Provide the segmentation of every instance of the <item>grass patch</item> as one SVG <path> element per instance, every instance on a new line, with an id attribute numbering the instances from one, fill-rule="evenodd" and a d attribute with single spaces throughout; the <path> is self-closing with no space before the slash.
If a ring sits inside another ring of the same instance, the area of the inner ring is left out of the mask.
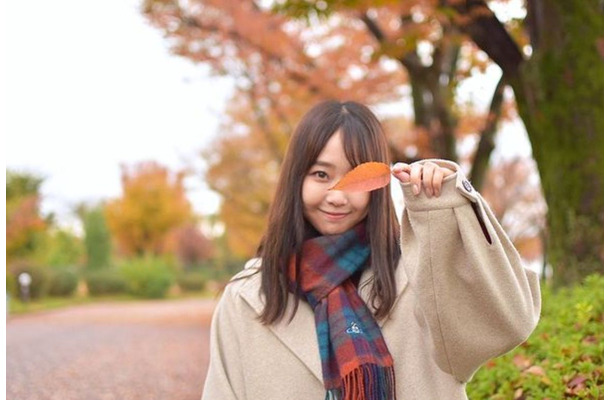
<path id="1" fill-rule="evenodd" d="M 603 277 L 596 275 L 588 276 L 583 285 L 562 289 L 556 292 L 545 286 L 542 289 L 542 312 L 539 324 L 528 340 L 510 353 L 489 362 L 478 371 L 468 387 L 468 395 L 471 400 L 510 400 L 571 398 L 588 399 L 602 399 L 604 394 L 603 387 L 604 378 L 603 355 L 604 342 L 603 309 Z"/>

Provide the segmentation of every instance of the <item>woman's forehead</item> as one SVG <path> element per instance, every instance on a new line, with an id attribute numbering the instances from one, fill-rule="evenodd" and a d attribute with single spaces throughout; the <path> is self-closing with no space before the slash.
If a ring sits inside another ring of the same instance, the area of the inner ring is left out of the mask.
<path id="1" fill-rule="evenodd" d="M 328 141 L 312 165 L 330 168 L 344 167 L 350 164 L 345 151 L 342 136 L 340 132 L 336 132 Z"/>

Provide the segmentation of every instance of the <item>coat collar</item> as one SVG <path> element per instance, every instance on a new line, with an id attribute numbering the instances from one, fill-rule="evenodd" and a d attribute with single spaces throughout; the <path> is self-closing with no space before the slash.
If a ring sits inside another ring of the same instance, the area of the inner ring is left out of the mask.
<path id="1" fill-rule="evenodd" d="M 292 321 L 288 323 L 289 317 L 294 304 L 294 297 L 290 296 L 288 303 L 287 312 L 283 320 L 267 327 L 310 371 L 323 384 L 323 379 L 313 310 L 302 300 Z M 264 302 L 259 292 L 260 287 L 261 273 L 255 273 L 245 283 L 240 291 L 241 297 L 253 308 L 257 315 L 261 315 L 264 307 Z M 372 288 L 372 271 L 369 267 L 363 272 L 358 289 L 361 298 L 365 300 L 369 309 L 372 313 L 369 295 Z M 392 309 L 396 306 L 397 302 L 407 285 L 408 280 L 405 267 L 402 258 L 396 270 L 396 279 L 397 297 Z M 387 317 L 378 322 L 381 329 L 387 321 Z"/>

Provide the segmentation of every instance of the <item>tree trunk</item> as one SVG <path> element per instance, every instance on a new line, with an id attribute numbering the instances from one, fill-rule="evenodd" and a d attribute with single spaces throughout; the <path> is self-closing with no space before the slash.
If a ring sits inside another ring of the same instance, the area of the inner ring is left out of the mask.
<path id="1" fill-rule="evenodd" d="M 528 22 L 532 36 L 533 56 L 521 66 L 519 74 L 512 82 L 521 116 L 526 126 L 540 173 L 542 185 L 548 207 L 548 225 L 550 236 L 548 260 L 553 269 L 554 284 L 558 286 L 580 282 L 586 275 L 596 272 L 603 273 L 603 55 L 598 44 L 603 40 L 603 3 L 596 0 L 570 1 L 546 0 L 532 1 L 528 5 Z"/>
<path id="2" fill-rule="evenodd" d="M 504 90 L 506 86 L 504 78 L 501 78 L 497 85 L 493 95 L 484 129 L 481 132 L 478 146 L 473 160 L 469 178 L 472 185 L 476 188 L 482 188 L 484 183 L 488 168 L 491 154 L 495 148 L 495 139 L 502 106 L 504 99 Z"/>

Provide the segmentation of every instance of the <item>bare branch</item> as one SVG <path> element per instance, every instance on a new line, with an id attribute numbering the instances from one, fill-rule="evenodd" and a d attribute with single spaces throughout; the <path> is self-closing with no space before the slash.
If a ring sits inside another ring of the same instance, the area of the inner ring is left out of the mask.
<path id="1" fill-rule="evenodd" d="M 485 126 L 480 135 L 480 141 L 474 158 L 470 175 L 470 180 L 474 187 L 481 188 L 484 182 L 488 166 L 491 153 L 495 147 L 495 138 L 498 123 L 504 98 L 504 90 L 506 86 L 505 78 L 501 78 L 496 87 L 491 101 Z"/>
<path id="2" fill-rule="evenodd" d="M 519 48 L 507 31 L 504 26 L 497 18 L 493 12 L 483 0 L 467 0 L 456 2 L 450 2 L 452 8 L 458 12 L 459 18 L 454 18 L 454 21 L 460 30 L 469 35 L 473 42 L 493 60 L 503 71 L 506 77 L 512 77 L 517 75 L 519 66 L 523 61 L 523 57 Z"/>

